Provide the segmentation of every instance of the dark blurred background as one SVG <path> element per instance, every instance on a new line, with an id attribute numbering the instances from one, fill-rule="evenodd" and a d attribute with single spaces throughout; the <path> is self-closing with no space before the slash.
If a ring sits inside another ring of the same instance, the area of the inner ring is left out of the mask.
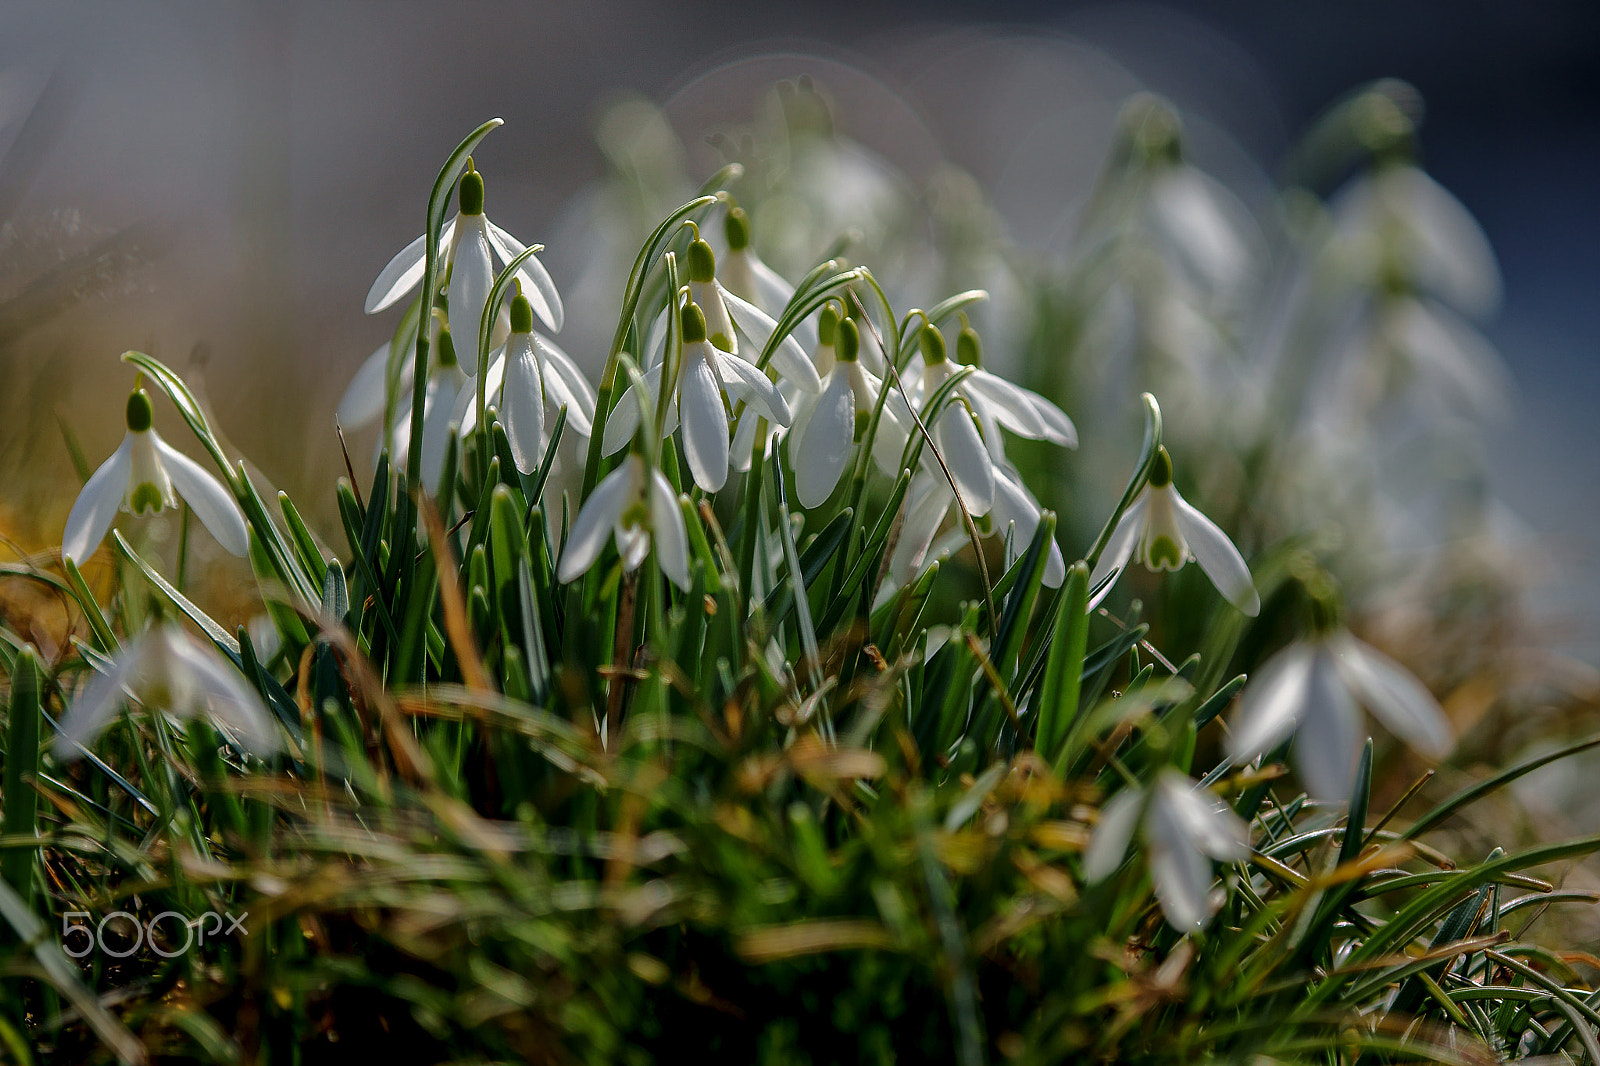
<path id="1" fill-rule="evenodd" d="M 360 313 L 367 286 L 392 253 L 420 232 L 427 191 L 444 155 L 471 128 L 493 114 L 508 121 L 481 149 L 492 217 L 521 237 L 551 245 L 545 260 L 563 287 L 587 265 L 569 207 L 605 167 L 594 129 L 605 108 L 631 93 L 657 103 L 687 140 L 710 122 L 750 113 L 761 85 L 810 71 L 834 94 L 838 126 L 918 179 L 946 161 L 968 170 L 1004 208 L 1017 241 L 1051 239 L 1028 230 L 1027 206 L 1092 182 L 1117 103 L 1141 86 L 1166 95 L 1184 112 L 1192 157 L 1249 201 L 1318 111 L 1362 82 L 1391 75 L 1415 84 L 1425 102 L 1423 163 L 1480 220 L 1501 260 L 1505 300 L 1486 331 L 1510 367 L 1519 394 L 1492 436 L 1493 487 L 1525 525 L 1512 548 L 1546 560 L 1535 604 L 1552 637 L 1590 663 L 1600 663 L 1600 473 L 1596 473 L 1597 309 L 1600 17 L 1592 5 L 1487 3 L 926 4 L 454 3 L 262 2 L 12 3 L 0 7 L 0 300 L 8 301 L 0 322 L 0 521 L 30 549 L 55 544 L 76 484 L 56 419 L 69 423 L 94 463 L 122 436 L 120 394 L 132 380 L 115 356 L 133 346 L 158 354 L 202 387 L 232 443 L 315 513 L 331 518 L 331 479 L 342 470 L 331 413 L 348 378 L 394 323 Z M 594 363 L 581 322 L 562 336 L 571 352 Z"/>

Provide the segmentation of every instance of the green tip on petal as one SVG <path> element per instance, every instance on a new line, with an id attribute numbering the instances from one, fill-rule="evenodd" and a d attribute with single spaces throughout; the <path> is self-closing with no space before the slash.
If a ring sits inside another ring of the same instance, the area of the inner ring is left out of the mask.
<path id="1" fill-rule="evenodd" d="M 1159 535 L 1152 538 L 1148 545 L 1147 564 L 1150 570 L 1178 570 L 1182 565 L 1184 560 L 1177 543 L 1168 536 Z"/>
<path id="2" fill-rule="evenodd" d="M 707 334 L 706 323 L 704 313 L 698 305 L 691 301 L 682 309 L 681 316 L 682 338 L 684 343 L 691 343 L 705 341 Z"/>
<path id="3" fill-rule="evenodd" d="M 733 206 L 727 212 L 724 225 L 727 245 L 730 251 L 744 250 L 750 244 L 750 223 L 748 214 L 741 207 Z"/>
<path id="4" fill-rule="evenodd" d="M 840 321 L 840 313 L 835 304 L 830 302 L 823 307 L 819 315 L 818 328 L 818 338 L 820 343 L 826 345 L 834 344 L 836 332 Z"/>
<path id="5" fill-rule="evenodd" d="M 457 366 L 458 360 L 449 328 L 441 328 L 438 334 L 438 366 L 446 368 Z"/>
<path id="6" fill-rule="evenodd" d="M 1159 489 L 1170 485 L 1172 481 L 1172 466 L 1169 454 L 1164 446 L 1159 448 L 1151 467 L 1148 483 L 1151 488 Z"/>
<path id="7" fill-rule="evenodd" d="M 163 509 L 164 503 L 160 489 L 152 483 L 146 482 L 134 487 L 128 495 L 128 504 L 130 509 L 135 515 L 153 514 L 158 513 Z"/>
<path id="8" fill-rule="evenodd" d="M 530 333 L 533 328 L 533 315 L 531 304 L 525 296 L 520 291 L 513 297 L 510 307 L 510 332 L 523 334 Z"/>
<path id="9" fill-rule="evenodd" d="M 689 276 L 692 283 L 709 283 L 715 279 L 715 255 L 709 244 L 703 240 L 698 238 L 689 244 L 688 255 Z"/>
<path id="10" fill-rule="evenodd" d="M 981 366 L 982 354 L 980 340 L 976 331 L 969 326 L 963 326 L 957 337 L 956 356 L 957 362 L 966 365 Z"/>
<path id="11" fill-rule="evenodd" d="M 937 327 L 926 323 L 919 332 L 919 342 L 926 364 L 933 365 L 945 362 L 947 357 L 946 343 L 942 333 Z"/>
<path id="12" fill-rule="evenodd" d="M 135 389 L 130 393 L 126 407 L 126 425 L 128 430 L 134 432 L 143 432 L 149 430 L 153 423 L 153 410 L 149 395 L 142 389 Z"/>
<path id="13" fill-rule="evenodd" d="M 847 363 L 857 361 L 860 344 L 860 337 L 858 328 L 853 320 L 845 319 L 838 324 L 834 341 L 836 359 L 840 362 Z"/>
<path id="14" fill-rule="evenodd" d="M 462 215 L 482 215 L 484 206 L 484 185 L 480 174 L 472 167 L 469 159 L 467 172 L 462 176 L 459 187 L 459 210 Z"/>

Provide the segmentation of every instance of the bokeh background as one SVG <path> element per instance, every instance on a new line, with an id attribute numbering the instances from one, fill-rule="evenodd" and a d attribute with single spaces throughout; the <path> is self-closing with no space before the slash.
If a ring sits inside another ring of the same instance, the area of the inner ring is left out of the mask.
<path id="1" fill-rule="evenodd" d="M 307 508 L 334 542 L 331 480 L 343 469 L 331 416 L 345 381 L 394 324 L 360 313 L 371 278 L 420 229 L 427 191 L 442 157 L 471 128 L 494 114 L 508 122 L 482 149 L 491 216 L 522 237 L 549 245 L 546 262 L 563 289 L 600 264 L 589 244 L 593 183 L 648 123 L 629 125 L 627 99 L 651 101 L 687 144 L 683 167 L 705 176 L 718 162 L 699 131 L 748 118 L 771 83 L 808 72 L 829 90 L 838 127 L 920 183 L 953 166 L 977 179 L 1016 241 L 1048 252 L 1067 237 L 1062 207 L 1085 195 L 1101 167 L 1118 105 L 1140 88 L 1162 93 L 1183 112 L 1189 157 L 1249 202 L 1268 186 L 1293 138 L 1325 106 L 1360 83 L 1390 75 L 1414 84 L 1426 105 L 1422 162 L 1479 220 L 1500 258 L 1504 302 L 1485 330 L 1510 368 L 1515 390 L 1490 436 L 1491 489 L 1508 505 L 1507 544 L 1539 567 L 1530 602 L 1543 637 L 1588 664 L 1600 663 L 1600 498 L 1596 426 L 1600 135 L 1600 19 L 1586 3 L 1047 4 L 673 3 L 261 2 L 6 3 L 0 10 L 0 347 L 0 523 L 30 551 L 54 545 L 77 484 L 57 422 L 67 423 L 93 463 L 121 438 L 121 397 L 132 377 L 115 357 L 132 346 L 164 358 L 204 391 L 231 442 Z M 563 345 L 595 366 L 607 326 L 574 307 Z"/>

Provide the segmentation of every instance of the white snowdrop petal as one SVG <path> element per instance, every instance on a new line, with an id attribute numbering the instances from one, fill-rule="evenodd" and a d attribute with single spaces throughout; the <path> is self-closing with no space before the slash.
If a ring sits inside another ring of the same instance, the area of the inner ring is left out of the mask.
<path id="1" fill-rule="evenodd" d="M 235 556 L 244 557 L 248 551 L 248 533 L 244 518 L 231 493 L 212 475 L 187 456 L 168 445 L 154 431 L 150 431 L 158 455 L 176 491 L 188 504 L 195 515 L 225 549 Z"/>
<path id="2" fill-rule="evenodd" d="M 385 342 L 366 358 L 349 383 L 336 409 L 336 420 L 343 429 L 358 429 L 376 420 L 382 415 L 386 398 L 387 371 L 391 346 L 389 342 Z"/>
<path id="3" fill-rule="evenodd" d="M 729 458 L 729 425 L 717 380 L 707 358 L 686 352 L 680 385 L 679 408 L 686 457 L 695 481 L 707 492 L 715 492 L 721 489 L 727 478 Z"/>
<path id="4" fill-rule="evenodd" d="M 90 477 L 76 499 L 69 513 L 63 534 L 62 555 L 76 563 L 81 563 L 93 553 L 103 539 L 128 491 L 132 461 L 133 433 L 126 433 L 121 444 Z"/>
<path id="5" fill-rule="evenodd" d="M 1199 565 L 1227 600 L 1248 616 L 1256 616 L 1260 609 L 1260 600 L 1247 565 L 1228 537 L 1208 518 L 1183 499 L 1174 487 L 1171 492 L 1171 499 L 1178 525 L 1189 550 Z"/>
<path id="6" fill-rule="evenodd" d="M 415 239 L 393 257 L 376 278 L 367 295 L 364 309 L 367 314 L 379 313 L 391 306 L 420 283 L 425 269 L 426 239 L 424 234 Z M 453 218 L 443 226 L 440 239 L 440 249 L 448 249 L 457 220 Z"/>
<path id="7" fill-rule="evenodd" d="M 604 454 L 611 454 L 625 446 L 632 438 L 638 429 L 641 416 L 640 405 L 631 384 L 622 393 L 609 415 L 604 429 L 602 448 Z M 658 397 L 662 368 L 659 364 L 644 372 L 643 377 L 652 405 Z"/>
<path id="8" fill-rule="evenodd" d="M 1427 688 L 1400 664 L 1376 649 L 1345 633 L 1329 641 L 1328 652 L 1334 659 L 1345 682 L 1361 701 L 1395 734 L 1420 753 L 1432 759 L 1442 759 L 1454 745 L 1453 731 L 1442 709 Z"/>
<path id="9" fill-rule="evenodd" d="M 452 425 L 457 425 L 455 411 L 462 392 L 455 382 L 444 376 L 436 376 L 428 382 L 423 412 L 422 465 L 424 488 L 432 495 L 437 495 L 444 476 L 443 466 Z M 399 426 L 396 430 L 405 431 L 405 426 Z M 465 380 L 458 370 L 456 376 Z"/>
<path id="10" fill-rule="evenodd" d="M 891 574 L 897 584 L 905 585 L 921 570 L 935 536 L 954 498 L 947 484 L 925 474 L 913 479 L 906 498 L 906 510 L 898 540 L 891 558 Z"/>
<path id="11" fill-rule="evenodd" d="M 1426 285 L 1469 314 L 1487 314 L 1498 304 L 1501 293 L 1501 279 L 1490 242 L 1470 212 L 1447 190 L 1419 167 L 1392 168 L 1382 179 L 1391 191 L 1390 206 L 1407 225 L 1420 253 L 1418 269 Z"/>
<path id="12" fill-rule="evenodd" d="M 1174 824 L 1168 812 L 1156 807 L 1150 815 L 1149 830 L 1152 841 L 1148 859 L 1153 886 L 1164 916 L 1173 927 L 1187 932 L 1203 928 L 1210 921 L 1209 890 L 1213 878 L 1210 863 L 1190 843 L 1181 839 L 1181 829 Z"/>
<path id="13" fill-rule="evenodd" d="M 816 369 L 792 333 L 783 339 L 771 356 L 771 364 L 777 372 L 810 394 L 820 392 L 821 381 Z M 777 326 L 776 321 L 758 308 L 719 286 L 718 290 L 735 324 L 754 344 L 758 351 L 764 348 Z"/>
<path id="14" fill-rule="evenodd" d="M 1315 653 L 1307 687 L 1307 705 L 1296 736 L 1294 747 L 1295 764 L 1309 792 L 1318 799 L 1333 802 L 1348 802 L 1363 739 L 1359 711 L 1339 675 L 1337 666 L 1326 649 L 1319 647 Z"/>
<path id="15" fill-rule="evenodd" d="M 775 319 L 786 309 L 794 294 L 794 286 L 755 255 L 746 255 L 754 282 L 758 299 L 751 301 Z"/>
<path id="16" fill-rule="evenodd" d="M 715 360 L 718 376 L 729 393 L 759 408 L 772 423 L 779 426 L 789 426 L 792 420 L 790 409 L 778 388 L 764 373 L 753 365 L 736 356 L 729 356 L 710 347 L 707 361 Z"/>
<path id="17" fill-rule="evenodd" d="M 992 505 L 995 491 L 993 465 L 974 424 L 964 407 L 952 403 L 939 414 L 933 428 L 933 440 L 968 511 L 975 516 L 986 514 Z"/>
<path id="18" fill-rule="evenodd" d="M 225 666 L 214 653 L 177 631 L 168 631 L 164 636 L 173 671 L 181 671 L 192 680 L 194 698 L 204 700 L 211 715 L 235 732 L 243 746 L 258 756 L 269 755 L 279 748 L 277 734 L 268 711 L 257 693 L 244 680 L 238 671 Z M 180 713 L 190 712 L 193 708 L 175 708 Z"/>
<path id="19" fill-rule="evenodd" d="M 845 374 L 831 373 L 820 395 L 811 407 L 806 423 L 790 439 L 789 452 L 795 471 L 795 495 L 804 507 L 813 508 L 822 505 L 833 492 L 853 450 L 854 408 L 850 384 Z"/>
<path id="20" fill-rule="evenodd" d="M 706 322 L 706 336 L 713 345 L 730 354 L 739 354 L 739 348 L 735 323 L 730 317 L 726 299 L 735 299 L 719 283 L 690 281 L 689 286 L 691 300 L 701 308 Z"/>
<path id="21" fill-rule="evenodd" d="M 561 391 L 569 398 L 565 401 L 568 408 L 568 428 L 585 437 L 591 436 L 593 432 L 592 416 L 597 403 L 595 389 L 568 354 L 548 338 L 536 333 L 535 338 L 539 355 L 546 371 L 546 388 L 548 392 L 551 381 L 559 381 Z"/>
<path id="22" fill-rule="evenodd" d="M 524 475 L 537 470 L 543 456 L 544 444 L 544 390 L 531 334 L 513 335 L 508 343 L 501 415 L 515 465 Z"/>
<path id="23" fill-rule="evenodd" d="M 536 253 L 522 263 L 517 275 L 522 282 L 522 291 L 535 313 L 552 331 L 559 332 L 564 324 L 564 310 L 560 295 L 551 277 Z M 505 230 L 491 222 L 485 217 L 487 237 L 503 264 L 508 263 L 526 250 L 526 246 Z"/>
<path id="24" fill-rule="evenodd" d="M 650 475 L 650 509 L 658 563 L 662 571 L 672 582 L 685 591 L 690 588 L 690 579 L 686 525 L 676 497 L 669 483 L 659 470 L 651 470 Z"/>
<path id="25" fill-rule="evenodd" d="M 1092 590 L 1107 578 L 1121 573 L 1126 567 L 1142 535 L 1149 492 L 1145 491 L 1126 509 L 1105 545 L 1094 569 L 1089 578 L 1088 587 Z M 1108 595 L 1115 583 L 1113 579 L 1088 604 L 1090 611 Z"/>
<path id="26" fill-rule="evenodd" d="M 1046 439 L 1048 430 L 1023 389 L 993 374 L 977 369 L 958 387 L 978 407 L 984 407 L 986 414 L 1014 433 L 1030 439 Z"/>
<path id="27" fill-rule="evenodd" d="M 1083 858 L 1083 872 L 1086 880 L 1092 883 L 1103 880 L 1116 871 L 1125 857 L 1141 811 L 1143 796 L 1141 789 L 1128 788 L 1118 793 L 1102 807 L 1099 819 Z"/>
<path id="28" fill-rule="evenodd" d="M 898 389 L 893 389 L 884 404 L 873 441 L 872 448 L 873 459 L 884 474 L 892 478 L 899 476 L 910 432 L 919 432 L 912 423 L 902 395 Z"/>
<path id="29" fill-rule="evenodd" d="M 1249 854 L 1248 829 L 1244 822 L 1224 803 L 1208 790 L 1198 788 L 1183 774 L 1174 771 L 1162 775 L 1158 783 L 1164 808 L 1194 847 L 1214 859 L 1229 861 L 1243 859 Z"/>
<path id="30" fill-rule="evenodd" d="M 470 375 L 477 373 L 481 319 L 493 283 L 494 271 L 483 215 L 458 218 L 459 233 L 456 241 L 448 289 L 448 314 L 452 334 L 461 368 Z"/>
<path id="31" fill-rule="evenodd" d="M 570 583 L 592 566 L 635 491 L 635 482 L 643 462 L 635 456 L 631 456 L 597 484 L 583 504 L 573 522 L 563 549 L 558 570 L 558 580 L 564 584 Z"/>
<path id="32" fill-rule="evenodd" d="M 1271 657 L 1245 688 L 1231 726 L 1226 745 L 1230 758 L 1236 762 L 1246 762 L 1274 748 L 1290 735 L 1306 712 L 1312 666 L 1317 653 L 1315 647 L 1296 643 Z"/>
<path id="33" fill-rule="evenodd" d="M 79 757 L 78 747 L 89 743 L 103 729 L 122 701 L 124 688 L 132 681 L 137 666 L 151 638 L 150 632 L 146 632 L 127 645 L 113 661 L 109 673 L 96 673 L 79 693 L 58 722 L 60 731 L 53 741 L 53 752 L 57 760 L 63 762 Z"/>

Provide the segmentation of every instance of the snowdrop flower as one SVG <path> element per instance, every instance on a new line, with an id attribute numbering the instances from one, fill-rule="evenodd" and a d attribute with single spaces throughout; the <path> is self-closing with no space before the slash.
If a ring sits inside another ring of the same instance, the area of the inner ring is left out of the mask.
<path id="1" fill-rule="evenodd" d="M 985 440 L 997 461 L 1003 461 L 1001 438 L 995 427 L 1000 426 L 1023 438 L 1042 440 L 1074 449 L 1078 444 L 1077 431 L 1072 421 L 1060 408 L 1040 394 L 1016 385 L 981 368 L 981 345 L 976 331 L 964 323 L 957 339 L 957 363 L 975 368 L 957 387 L 957 394 L 965 398 L 984 429 Z M 960 367 L 946 363 L 947 369 L 939 381 Z"/>
<path id="2" fill-rule="evenodd" d="M 422 458 L 423 484 L 429 493 L 436 495 L 444 477 L 443 464 L 452 425 L 459 427 L 470 411 L 475 394 L 471 379 L 460 365 L 450 329 L 435 318 L 436 333 L 424 395 Z M 404 390 L 390 438 L 390 450 L 397 463 L 403 463 L 409 454 L 412 399 L 411 390 Z"/>
<path id="3" fill-rule="evenodd" d="M 215 653 L 184 631 L 170 624 L 158 623 L 135 639 L 113 662 L 108 672 L 94 676 L 66 711 L 53 747 L 57 760 L 70 760 L 104 728 L 127 694 L 149 708 L 188 718 L 204 711 L 237 737 L 239 744 L 259 756 L 269 755 L 280 747 L 272 721 L 260 697 L 235 670 L 219 661 Z"/>
<path id="4" fill-rule="evenodd" d="M 668 434 L 681 422 L 685 452 L 694 481 L 709 493 L 722 489 L 729 471 L 729 420 L 722 393 L 749 404 L 776 425 L 789 426 L 792 416 L 781 394 L 766 374 L 751 364 L 714 346 L 707 338 L 707 323 L 701 308 L 692 301 L 681 310 L 682 360 L 663 433 Z M 608 455 L 628 443 L 639 425 L 639 406 L 629 387 L 613 410 L 605 427 L 604 450 Z M 653 395 L 658 388 L 664 363 L 653 367 L 644 378 Z"/>
<path id="5" fill-rule="evenodd" d="M 748 214 L 739 206 L 730 206 L 723 222 L 727 250 L 721 261 L 719 274 L 726 290 L 774 318 L 781 314 L 793 297 L 794 287 L 762 260 L 750 246 L 750 222 Z"/>
<path id="6" fill-rule="evenodd" d="M 153 409 L 146 391 L 134 389 L 126 405 L 126 434 L 120 446 L 89 478 L 70 511 L 63 535 L 62 555 L 77 564 L 88 558 L 98 547 L 119 508 L 135 514 L 154 514 L 175 505 L 180 494 L 193 512 L 226 550 L 242 558 L 248 551 L 248 534 L 243 516 L 228 489 L 195 462 L 163 441 L 152 427 Z"/>
<path id="7" fill-rule="evenodd" d="M 531 302 L 519 290 L 510 303 L 510 334 L 499 359 L 486 376 L 487 392 L 501 391 L 500 414 L 517 468 L 524 473 L 532 473 L 542 461 L 546 434 L 545 406 L 567 410 L 567 430 L 587 438 L 593 433 L 592 416 L 596 403 L 595 391 L 567 354 L 534 331 Z M 463 422 L 464 433 L 476 422 L 473 416 Z"/>
<path id="8" fill-rule="evenodd" d="M 612 535 L 626 571 L 636 570 L 650 550 L 653 536 L 661 570 L 672 582 L 686 591 L 690 585 L 686 527 L 671 485 L 658 469 L 647 468 L 642 456 L 633 451 L 624 462 L 596 485 L 576 516 L 562 552 L 557 578 L 564 584 L 572 582 L 596 563 L 609 531 Z"/>
<path id="9" fill-rule="evenodd" d="M 881 381 L 863 369 L 858 359 L 860 337 L 853 321 L 838 321 L 835 312 L 829 355 L 830 366 L 824 374 L 822 392 L 811 402 L 804 405 L 788 435 L 788 451 L 796 474 L 795 486 L 797 499 L 807 508 L 815 508 L 827 501 L 865 432 L 881 388 Z"/>
<path id="10" fill-rule="evenodd" d="M 985 515 L 993 503 L 995 477 L 993 460 L 983 441 L 973 417 L 970 398 L 964 397 L 959 385 L 955 396 L 936 416 L 930 429 L 933 444 L 942 458 L 967 510 L 974 515 Z M 937 327 L 930 324 L 922 327 L 919 337 L 923 358 L 920 399 L 930 398 L 958 368 L 948 360 L 943 335 Z M 892 429 L 883 439 L 892 442 L 894 435 Z"/>
<path id="11" fill-rule="evenodd" d="M 1106 804 L 1084 858 L 1083 874 L 1090 883 L 1105 880 L 1120 866 L 1136 833 L 1141 827 L 1156 895 L 1168 923 L 1186 933 L 1204 928 L 1214 912 L 1209 897 L 1213 877 L 1209 859 L 1232 862 L 1249 856 L 1247 827 L 1228 807 L 1206 791 L 1198 790 L 1186 775 L 1170 767 L 1162 770 L 1153 783 L 1143 789 L 1124 789 Z"/>
<path id="12" fill-rule="evenodd" d="M 1073 423 L 1056 405 L 1039 395 L 980 368 L 981 352 L 976 332 L 965 326 L 958 336 L 957 354 L 972 370 L 956 385 L 954 397 L 931 426 L 931 434 L 970 514 L 985 515 L 994 502 L 999 467 L 1005 463 L 1001 426 L 1019 435 L 1076 448 L 1078 438 Z M 919 335 L 922 369 L 911 390 L 913 403 L 922 403 L 963 367 L 948 358 L 943 333 L 931 324 L 923 327 Z M 890 424 L 881 424 L 874 454 L 887 473 L 895 470 L 912 424 L 903 400 L 897 397 L 884 408 Z M 931 470 L 938 464 L 925 457 Z"/>
<path id="13" fill-rule="evenodd" d="M 1223 596 L 1242 612 L 1253 617 L 1259 613 L 1260 601 L 1247 566 L 1230 540 L 1214 523 L 1182 498 L 1173 484 L 1170 457 L 1164 447 L 1159 450 L 1144 488 L 1124 513 L 1105 546 L 1088 584 L 1091 588 L 1126 569 L 1131 560 L 1141 562 L 1151 571 L 1176 570 L 1194 559 Z M 1110 582 L 1090 606 L 1096 605 L 1110 591 Z"/>
<path id="14" fill-rule="evenodd" d="M 1293 732 L 1295 765 L 1311 794 L 1327 801 L 1348 801 L 1364 736 L 1357 704 L 1365 704 L 1390 730 L 1426 757 L 1438 760 L 1448 753 L 1453 743 L 1451 727 L 1436 700 L 1421 683 L 1394 660 L 1354 637 L 1347 629 L 1337 625 L 1287 647 L 1267 661 L 1243 692 L 1228 740 L 1228 750 L 1234 761 L 1245 762 L 1274 748 Z"/>
<path id="15" fill-rule="evenodd" d="M 878 602 L 882 602 L 893 589 L 907 584 L 937 557 L 968 543 L 968 532 L 960 524 L 943 539 L 935 539 L 956 499 L 943 472 L 924 468 L 915 473 L 907 493 L 906 513 L 890 561 L 888 576 Z M 1025 552 L 1037 529 L 1043 512 L 1013 467 L 1008 463 L 995 468 L 996 488 L 994 504 L 982 522 L 977 523 L 981 533 L 985 530 L 1005 536 L 1009 530 L 1006 559 L 1008 568 Z M 1052 540 L 1041 580 L 1047 587 L 1058 588 L 1065 579 L 1066 565 L 1059 545 Z"/>
<path id="16" fill-rule="evenodd" d="M 1372 279 L 1381 279 L 1398 265 L 1420 288 L 1472 317 L 1490 313 L 1501 299 L 1502 282 L 1490 242 L 1469 211 L 1456 198 L 1422 170 L 1408 163 L 1387 161 L 1351 181 L 1334 199 L 1335 252 Z"/>
<path id="17" fill-rule="evenodd" d="M 741 355 L 737 335 L 740 331 L 755 345 L 756 353 L 746 351 L 743 357 L 749 360 L 765 346 L 776 328 L 777 322 L 764 311 L 732 293 L 717 280 L 715 255 L 709 244 L 702 239 L 691 241 L 688 251 L 690 300 L 701 307 L 706 321 L 707 336 L 712 345 L 730 355 Z M 771 355 L 771 366 L 782 376 L 809 393 L 819 393 L 821 384 L 817 371 L 796 339 L 791 334 L 782 340 Z"/>
<path id="18" fill-rule="evenodd" d="M 458 187 L 459 212 L 442 229 L 439 243 L 444 250 L 441 276 L 448 275 L 447 297 L 450 320 L 459 336 L 470 342 L 467 374 L 476 374 L 481 317 L 495 277 L 493 259 L 503 265 L 524 251 L 526 246 L 484 216 L 484 182 L 469 160 Z M 364 310 L 369 314 L 377 313 L 394 304 L 420 282 L 425 268 L 426 234 L 410 243 L 381 271 L 368 294 Z M 517 273 L 533 309 L 552 332 L 561 330 L 564 313 L 559 293 L 544 266 L 535 255 L 525 260 Z"/>

